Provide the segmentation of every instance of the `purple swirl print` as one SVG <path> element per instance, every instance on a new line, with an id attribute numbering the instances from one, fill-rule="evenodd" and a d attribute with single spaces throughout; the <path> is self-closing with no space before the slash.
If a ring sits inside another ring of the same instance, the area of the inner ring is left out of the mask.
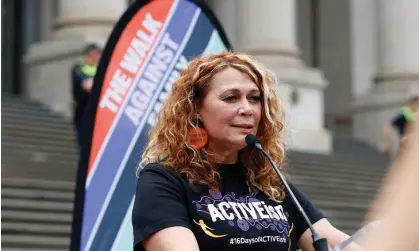
<path id="1" fill-rule="evenodd" d="M 256 198 L 249 198 L 248 202 L 250 203 L 259 202 L 261 202 Z"/>
<path id="2" fill-rule="evenodd" d="M 237 224 L 239 228 L 243 231 L 248 231 L 249 229 L 249 224 L 246 220 L 240 219 L 238 221 L 237 219 Z"/>
<path id="3" fill-rule="evenodd" d="M 220 192 L 216 191 L 215 191 L 212 189 L 210 189 L 209 192 L 210 196 L 215 199 L 217 199 L 217 200 L 222 198 L 222 194 Z"/>

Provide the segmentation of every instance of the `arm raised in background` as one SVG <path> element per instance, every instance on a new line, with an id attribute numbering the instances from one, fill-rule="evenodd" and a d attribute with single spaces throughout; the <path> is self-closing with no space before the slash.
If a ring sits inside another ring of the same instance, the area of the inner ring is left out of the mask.
<path id="1" fill-rule="evenodd" d="M 419 202 L 417 194 L 419 190 L 419 121 L 414 126 L 414 130 L 406 140 L 406 144 L 405 148 L 391 168 L 388 176 L 383 185 L 379 195 L 370 212 L 367 218 L 368 221 L 373 220 L 381 220 L 380 226 L 365 239 L 364 244 L 368 250 L 375 251 L 388 251 L 399 250 L 408 251 L 419 250 L 419 243 L 418 239 L 419 233 Z"/>

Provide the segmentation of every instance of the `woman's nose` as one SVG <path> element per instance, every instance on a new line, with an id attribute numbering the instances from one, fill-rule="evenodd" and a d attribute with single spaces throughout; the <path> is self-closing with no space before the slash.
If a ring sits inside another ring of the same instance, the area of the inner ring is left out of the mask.
<path id="1" fill-rule="evenodd" d="M 241 103 L 239 109 L 239 115 L 251 115 L 253 114 L 253 110 L 251 104 L 246 100 L 242 102 Z"/>

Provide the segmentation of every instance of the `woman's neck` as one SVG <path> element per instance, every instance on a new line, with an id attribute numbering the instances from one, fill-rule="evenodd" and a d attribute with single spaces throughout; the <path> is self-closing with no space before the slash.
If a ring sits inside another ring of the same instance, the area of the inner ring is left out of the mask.
<path id="1" fill-rule="evenodd" d="M 236 151 L 229 149 L 215 149 L 210 146 L 208 146 L 208 149 L 210 153 L 214 155 L 215 159 L 216 162 L 222 164 L 234 164 L 238 162 L 238 151 Z"/>

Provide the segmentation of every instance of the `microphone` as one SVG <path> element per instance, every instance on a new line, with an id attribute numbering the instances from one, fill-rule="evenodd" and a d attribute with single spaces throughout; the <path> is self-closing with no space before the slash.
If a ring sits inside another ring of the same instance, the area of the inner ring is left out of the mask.
<path id="1" fill-rule="evenodd" d="M 328 243 L 326 238 L 321 238 L 315 230 L 310 220 L 307 216 L 306 213 L 296 198 L 294 194 L 290 188 L 285 178 L 280 170 L 276 165 L 269 154 L 263 150 L 259 140 L 256 136 L 250 134 L 245 137 L 246 144 L 250 146 L 255 148 L 261 152 L 267 158 L 281 180 L 290 196 L 294 204 L 297 208 L 300 213 L 302 214 L 312 233 L 313 245 L 316 251 L 329 251 Z"/>

